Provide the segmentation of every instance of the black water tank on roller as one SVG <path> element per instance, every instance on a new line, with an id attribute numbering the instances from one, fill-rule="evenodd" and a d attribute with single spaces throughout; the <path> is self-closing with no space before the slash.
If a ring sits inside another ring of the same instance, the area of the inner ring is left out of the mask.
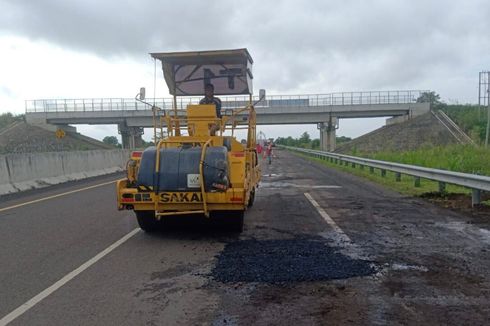
<path id="1" fill-rule="evenodd" d="M 188 184 L 188 181 L 192 181 L 194 176 L 199 175 L 199 167 L 202 149 L 201 147 L 184 147 L 160 149 L 160 172 L 158 178 L 155 172 L 156 151 L 156 147 L 149 147 L 143 152 L 138 177 L 138 186 L 150 186 L 160 192 L 167 191 L 200 191 L 197 183 Z M 228 171 L 227 148 L 223 146 L 217 147 L 208 147 L 205 154 L 203 172 L 206 191 L 221 190 L 213 185 L 216 184 L 228 186 Z"/>

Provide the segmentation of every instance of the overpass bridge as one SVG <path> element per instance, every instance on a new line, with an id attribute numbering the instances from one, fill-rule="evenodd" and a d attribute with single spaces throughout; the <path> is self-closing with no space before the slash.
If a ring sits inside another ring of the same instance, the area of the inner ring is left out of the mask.
<path id="1" fill-rule="evenodd" d="M 317 124 L 320 134 L 321 146 L 323 150 L 331 151 L 335 149 L 335 131 L 338 127 L 338 119 L 351 118 L 384 117 L 393 117 L 387 123 L 403 120 L 429 112 L 429 103 L 417 103 L 417 100 L 424 91 L 420 90 L 397 90 L 393 91 L 345 92 L 336 93 L 304 95 L 271 95 L 256 104 L 257 118 L 257 123 L 263 125 L 292 124 Z M 26 119 L 28 123 L 39 125 L 52 130 L 57 128 L 70 129 L 69 125 L 84 124 L 117 124 L 125 148 L 131 148 L 138 145 L 141 139 L 143 128 L 152 127 L 152 111 L 150 107 L 133 99 L 114 98 L 92 99 L 53 99 L 31 100 L 26 101 Z M 248 102 L 248 96 L 222 96 L 222 112 L 226 115 L 226 110 L 244 107 Z M 177 109 L 183 114 L 187 104 L 198 104 L 200 97 L 178 98 Z M 172 98 L 159 98 L 146 100 L 165 110 L 172 109 Z M 254 97 L 254 101 L 258 101 L 258 97 Z"/>

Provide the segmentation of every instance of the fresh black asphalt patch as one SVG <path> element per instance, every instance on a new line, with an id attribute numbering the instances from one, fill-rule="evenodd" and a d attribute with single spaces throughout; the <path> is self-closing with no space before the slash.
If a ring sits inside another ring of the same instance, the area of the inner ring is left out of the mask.
<path id="1" fill-rule="evenodd" d="M 231 282 L 248 282 L 279 283 L 313 281 L 322 281 L 371 275 L 376 272 L 371 261 L 354 259 L 342 254 L 335 248 L 329 247 L 323 238 L 294 238 L 296 239 L 266 240 L 241 240 L 227 244 L 222 252 L 217 257 L 217 262 L 211 273 L 214 280 L 226 283 Z"/>

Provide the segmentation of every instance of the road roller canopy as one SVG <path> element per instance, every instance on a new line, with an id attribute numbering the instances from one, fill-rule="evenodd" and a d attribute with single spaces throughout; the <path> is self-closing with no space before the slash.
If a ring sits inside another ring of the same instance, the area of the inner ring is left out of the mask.
<path id="1" fill-rule="evenodd" d="M 171 95 L 182 96 L 193 96 L 204 95 L 204 91 L 205 85 L 210 84 L 214 85 L 214 95 L 227 95 L 252 94 L 252 67 L 253 61 L 247 49 L 208 51 L 155 53 L 151 53 L 152 58 L 162 61 L 163 74 Z"/>

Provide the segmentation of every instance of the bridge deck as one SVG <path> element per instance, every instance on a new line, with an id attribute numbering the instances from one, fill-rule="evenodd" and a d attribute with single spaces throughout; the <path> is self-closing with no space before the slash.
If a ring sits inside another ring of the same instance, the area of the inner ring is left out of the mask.
<path id="1" fill-rule="evenodd" d="M 417 100 L 423 91 L 388 91 L 337 93 L 313 95 L 272 95 L 256 104 L 258 124 L 309 124 L 328 121 L 330 117 L 345 118 L 376 117 L 384 117 L 406 115 L 418 115 L 429 110 L 428 103 L 417 103 Z M 121 99 L 66 99 L 36 100 L 26 101 L 26 114 L 28 122 L 32 123 L 51 124 L 118 124 L 123 123 L 128 126 L 143 127 L 152 127 L 152 114 L 151 107 L 133 99 Z M 225 114 L 227 109 L 233 109 L 243 107 L 248 103 L 248 97 L 244 96 L 236 97 L 222 97 L 222 109 Z M 166 98 L 147 99 L 148 102 L 167 110 L 172 108 L 172 99 Z M 183 112 L 187 105 L 198 103 L 200 98 L 196 97 L 178 98 L 177 108 Z M 258 97 L 254 97 L 253 101 L 258 101 Z"/>
<path id="2" fill-rule="evenodd" d="M 406 104 L 416 103 L 418 98 L 426 91 L 416 90 L 398 90 L 392 91 L 349 92 L 322 94 L 304 95 L 270 95 L 264 100 L 257 103 L 256 108 L 283 108 L 292 107 L 297 108 L 354 105 Z M 47 112 L 83 112 L 106 111 L 132 111 L 149 110 L 150 108 L 146 105 L 133 99 L 123 98 L 92 98 L 88 99 L 50 99 L 30 100 L 26 101 L 26 113 Z M 245 106 L 248 102 L 248 96 L 226 96 L 222 98 L 223 108 L 237 108 Z M 163 109 L 172 109 L 172 98 L 157 98 L 155 99 L 147 99 L 147 102 L 155 105 Z M 185 109 L 188 104 L 197 104 L 201 97 L 187 97 L 185 98 L 178 98 L 177 103 L 178 109 Z M 254 103 L 259 100 L 258 96 L 253 96 Z"/>

